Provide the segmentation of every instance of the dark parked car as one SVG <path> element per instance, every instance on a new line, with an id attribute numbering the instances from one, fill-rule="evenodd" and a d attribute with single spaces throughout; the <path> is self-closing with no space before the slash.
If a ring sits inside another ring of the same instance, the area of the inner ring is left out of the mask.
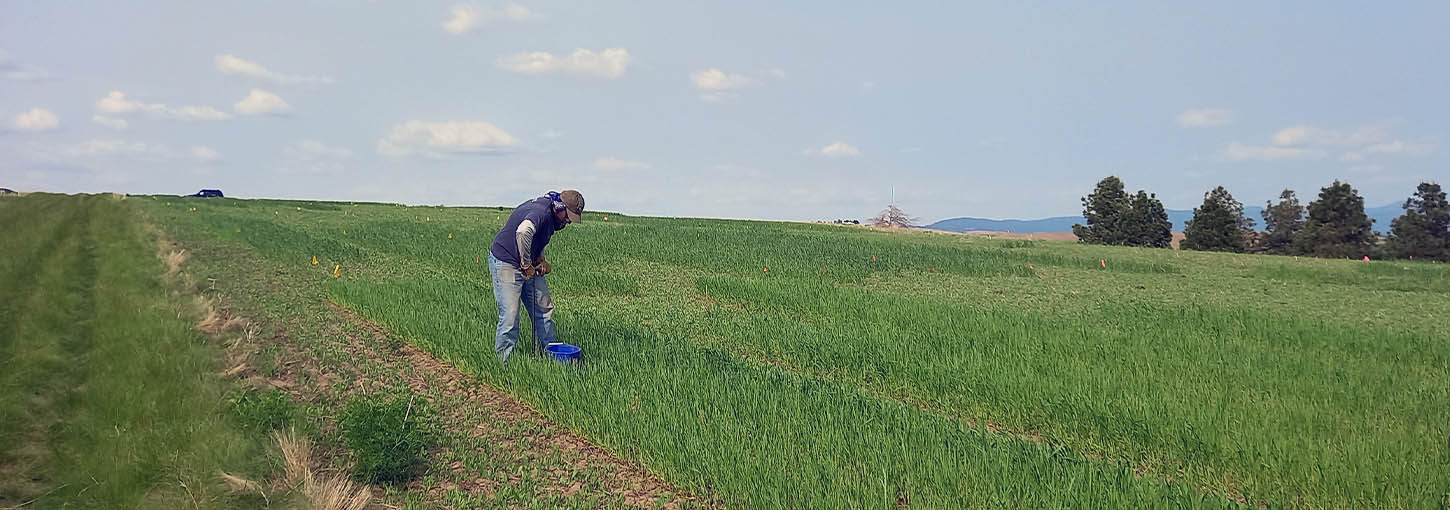
<path id="1" fill-rule="evenodd" d="M 215 189 L 202 189 L 197 193 L 186 196 L 192 197 L 211 198 L 219 198 L 224 197 L 222 191 Z"/>

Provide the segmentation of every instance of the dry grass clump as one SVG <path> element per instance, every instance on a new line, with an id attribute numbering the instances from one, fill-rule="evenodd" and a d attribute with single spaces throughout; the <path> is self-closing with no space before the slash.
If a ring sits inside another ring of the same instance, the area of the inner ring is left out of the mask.
<path id="1" fill-rule="evenodd" d="M 230 491 L 235 493 L 250 492 L 254 492 L 265 495 L 262 486 L 256 482 L 227 473 L 219 470 L 218 474 L 228 487 Z"/>
<path id="2" fill-rule="evenodd" d="M 173 250 L 167 253 L 162 257 L 167 269 L 167 275 L 177 275 L 180 271 L 180 267 L 188 257 L 186 250 Z"/>
<path id="3" fill-rule="evenodd" d="M 209 334 L 213 334 L 221 331 L 224 320 L 217 311 L 214 300 L 198 296 L 194 298 L 195 306 L 200 310 L 202 318 L 196 325 L 196 329 Z"/>
<path id="4" fill-rule="evenodd" d="M 273 435 L 283 453 L 285 480 L 288 486 L 300 489 L 311 508 L 315 510 L 364 510 L 371 500 L 371 493 L 366 486 L 359 486 L 341 474 L 315 474 L 311 466 L 311 444 L 305 437 L 300 437 L 293 431 L 275 431 Z"/>

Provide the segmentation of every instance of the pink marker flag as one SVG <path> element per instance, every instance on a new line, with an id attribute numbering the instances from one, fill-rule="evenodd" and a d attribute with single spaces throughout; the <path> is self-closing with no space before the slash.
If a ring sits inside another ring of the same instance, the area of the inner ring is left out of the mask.
<path id="1" fill-rule="evenodd" d="M 1105 259 L 1100 259 L 1100 264 L 1102 268 L 1106 268 Z"/>
<path id="2" fill-rule="evenodd" d="M 1363 261 L 1365 262 L 1369 262 L 1370 261 L 1370 257 L 1367 255 L 1363 257 Z"/>

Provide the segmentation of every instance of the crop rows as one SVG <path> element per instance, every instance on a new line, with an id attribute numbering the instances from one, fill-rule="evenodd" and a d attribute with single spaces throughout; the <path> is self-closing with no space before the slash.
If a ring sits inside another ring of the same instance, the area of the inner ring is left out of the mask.
<path id="1" fill-rule="evenodd" d="M 1445 266 L 1222 255 L 896 233 L 822 225 L 588 215 L 584 224 L 568 226 L 548 248 L 560 335 L 585 349 L 586 363 L 576 369 L 525 357 L 503 368 L 492 354 L 494 306 L 484 259 L 507 210 L 271 201 L 189 201 L 156 197 L 147 206 L 164 222 L 193 222 L 283 264 L 318 264 L 314 285 L 326 285 L 334 300 L 531 404 L 547 415 L 698 494 L 743 507 L 1167 507 L 1232 506 L 1237 498 L 1290 506 L 1421 507 L 1449 504 L 1450 344 L 1447 340 L 1450 282 Z"/>

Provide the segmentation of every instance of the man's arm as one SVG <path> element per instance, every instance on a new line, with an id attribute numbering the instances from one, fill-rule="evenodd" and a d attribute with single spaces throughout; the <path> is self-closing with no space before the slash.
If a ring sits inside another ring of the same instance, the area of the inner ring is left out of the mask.
<path id="1" fill-rule="evenodd" d="M 537 227 L 531 219 L 524 219 L 519 225 L 516 231 L 515 237 L 520 263 L 520 268 L 528 267 L 533 265 L 532 254 L 532 244 Z"/>

